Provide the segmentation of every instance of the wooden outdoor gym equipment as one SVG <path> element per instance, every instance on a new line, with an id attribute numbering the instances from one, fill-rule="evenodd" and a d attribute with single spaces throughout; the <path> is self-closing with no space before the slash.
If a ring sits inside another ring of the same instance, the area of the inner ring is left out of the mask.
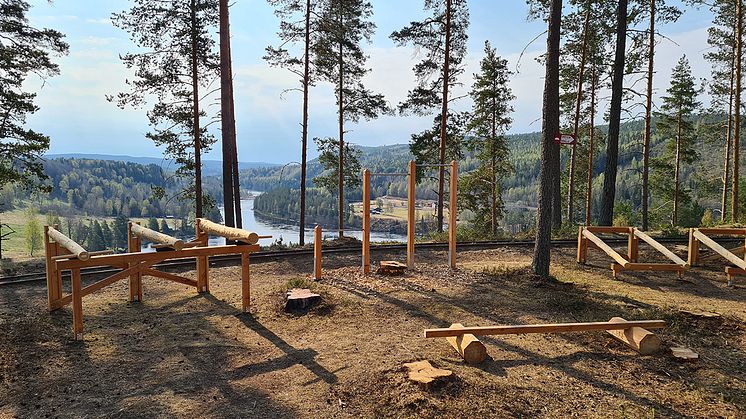
<path id="1" fill-rule="evenodd" d="M 407 268 L 414 269 L 415 263 L 415 233 L 416 221 L 415 217 L 416 175 L 417 164 L 413 161 L 408 161 L 408 173 L 371 173 L 367 168 L 363 172 L 363 207 L 362 211 L 363 215 L 362 261 L 363 273 L 367 275 L 370 271 L 370 194 L 371 176 L 404 176 L 408 177 L 407 222 Z M 456 231 L 457 219 L 458 165 L 456 161 L 446 165 L 419 165 L 423 167 L 440 167 L 445 166 L 450 168 L 449 196 L 450 200 L 448 238 L 449 247 L 448 254 L 448 266 L 454 270 L 456 266 Z"/>
<path id="2" fill-rule="evenodd" d="M 684 272 L 689 269 L 690 265 L 661 244 L 645 233 L 633 227 L 583 226 L 579 228 L 577 258 L 578 263 L 586 263 L 589 245 L 598 248 L 612 258 L 614 262 L 610 266 L 615 279 L 620 271 L 668 271 L 677 272 L 680 279 Z M 638 263 L 638 256 L 639 240 L 644 241 L 667 258 L 674 263 Z M 626 257 L 620 254 L 608 245 L 595 234 L 622 234 L 628 236 L 628 249 Z"/>
<path id="3" fill-rule="evenodd" d="M 148 276 L 158 278 L 194 287 L 201 293 L 209 293 L 209 256 L 240 254 L 242 269 L 242 310 L 248 312 L 250 304 L 250 282 L 249 255 L 259 250 L 258 240 L 265 237 L 252 232 L 220 225 L 199 217 L 195 222 L 196 238 L 189 243 L 130 222 L 128 226 L 128 253 L 113 254 L 109 251 L 101 252 L 88 252 L 81 246 L 58 231 L 56 227 L 45 226 L 45 242 L 48 295 L 48 307 L 50 311 L 57 310 L 72 302 L 73 308 L 73 330 L 76 341 L 83 338 L 83 317 L 82 298 L 129 276 L 130 302 L 142 301 L 142 276 Z M 196 280 L 157 270 L 151 266 L 166 260 L 196 258 Z M 123 270 L 84 287 L 81 282 L 81 268 L 110 266 Z M 63 297 L 61 272 L 65 270 L 71 270 L 72 293 Z M 234 243 L 221 246 L 208 246 L 209 234 L 225 237 Z M 155 243 L 159 251 L 144 253 L 140 251 L 143 238 Z"/>
<path id="4" fill-rule="evenodd" d="M 660 349 L 661 343 L 660 339 L 651 332 L 645 329 L 664 328 L 667 324 L 662 320 L 627 321 L 623 318 L 615 317 L 606 322 L 570 323 L 473 327 L 465 327 L 459 323 L 452 324 L 449 328 L 431 329 L 425 329 L 424 338 L 433 338 L 446 337 L 451 346 L 470 364 L 481 363 L 487 358 L 486 347 L 478 340 L 477 336 L 494 335 L 541 333 L 558 333 L 596 331 L 604 330 L 631 348 L 644 355 L 652 354 Z"/>
<path id="5" fill-rule="evenodd" d="M 746 236 L 746 228 L 691 228 L 689 235 L 689 245 L 688 262 L 690 266 L 698 266 L 700 262 L 711 258 L 700 258 L 700 243 L 714 251 L 715 253 L 714 257 L 721 257 L 727 260 L 735 266 L 728 266 L 724 268 L 728 281 L 728 286 L 733 286 L 734 278 L 739 275 L 746 275 L 746 261 L 738 257 L 735 253 L 744 253 L 746 246 L 740 246 L 734 249 L 727 249 L 716 242 L 708 236 L 720 235 L 718 236 Z"/>

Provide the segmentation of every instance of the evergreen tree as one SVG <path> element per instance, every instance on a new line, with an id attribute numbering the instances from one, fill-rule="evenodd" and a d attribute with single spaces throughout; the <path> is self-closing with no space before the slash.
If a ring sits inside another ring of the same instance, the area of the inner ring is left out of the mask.
<path id="1" fill-rule="evenodd" d="M 446 158 L 449 129 L 446 124 L 450 121 L 449 102 L 449 89 L 458 85 L 458 77 L 464 72 L 463 63 L 466 54 L 467 30 L 469 23 L 469 14 L 466 0 L 424 0 L 424 8 L 429 17 L 421 21 L 411 23 L 402 29 L 391 34 L 391 38 L 397 45 L 402 46 L 410 44 L 425 54 L 422 61 L 415 65 L 414 72 L 417 82 L 416 87 L 408 92 L 407 100 L 399 105 L 400 112 L 425 115 L 440 107 L 440 131 L 437 161 L 441 166 L 438 172 L 438 194 L 437 217 L 438 231 L 443 232 L 443 212 Z"/>
<path id="2" fill-rule="evenodd" d="M 476 170 L 462 177 L 461 198 L 462 206 L 475 214 L 474 225 L 480 230 L 489 229 L 494 237 L 497 233 L 498 219 L 502 217 L 503 208 L 502 191 L 502 180 L 512 169 L 508 159 L 508 150 L 505 135 L 510 126 L 512 109 L 510 103 L 514 98 L 508 84 L 511 73 L 507 67 L 507 60 L 500 58 L 487 40 L 484 51 L 485 55 L 480 64 L 480 73 L 475 75 L 475 80 L 470 95 L 474 102 L 468 126 L 471 136 L 465 141 L 479 162 Z"/>
<path id="3" fill-rule="evenodd" d="M 437 115 L 434 119 L 432 128 L 417 134 L 411 134 L 410 149 L 418 166 L 439 164 L 440 160 L 439 153 L 441 146 L 440 132 L 443 125 L 441 121 L 441 116 Z M 449 112 L 448 117 L 445 150 L 445 155 L 446 161 L 459 160 L 463 157 L 463 145 L 467 127 L 468 119 L 468 114 L 464 112 L 457 113 Z M 417 183 L 430 179 L 424 175 L 431 170 L 426 167 L 418 167 L 417 172 Z"/>
<path id="4" fill-rule="evenodd" d="M 156 218 L 152 217 L 148 219 L 148 224 L 147 228 L 148 228 L 155 231 L 159 231 L 159 226 L 158 221 Z"/>
<path id="5" fill-rule="evenodd" d="M 313 179 L 314 183 L 332 194 L 338 193 L 339 165 L 339 140 L 332 138 L 313 138 L 316 144 L 320 154 L 318 160 L 321 165 L 324 169 L 324 172 Z M 346 162 L 344 166 L 344 184 L 346 188 L 355 188 L 361 185 L 361 181 L 360 177 L 361 169 L 360 158 L 362 154 L 360 150 L 352 147 L 347 143 L 344 147 L 344 151 L 343 160 Z M 342 212 L 347 205 L 341 207 Z"/>
<path id="6" fill-rule="evenodd" d="M 679 205 L 683 195 L 688 202 L 687 191 L 681 189 L 681 163 L 690 164 L 698 157 L 695 148 L 696 135 L 693 117 L 700 104 L 697 100 L 698 93 L 688 60 L 683 56 L 672 71 L 671 85 L 667 90 L 667 95 L 662 98 L 663 103 L 660 112 L 654 112 L 658 120 L 656 126 L 659 135 L 668 140 L 666 154 L 656 159 L 655 166 L 657 171 L 656 176 L 655 188 L 661 192 L 661 198 L 672 202 L 671 224 L 676 227 L 679 222 Z"/>
<path id="7" fill-rule="evenodd" d="M 98 220 L 94 220 L 91 227 L 91 233 L 89 237 L 88 244 L 88 250 L 93 251 L 97 251 L 105 249 L 105 243 L 103 235 L 102 227 Z"/>
<path id="8" fill-rule="evenodd" d="M 343 237 L 344 227 L 344 190 L 346 167 L 349 163 L 345 161 L 347 147 L 345 143 L 345 125 L 346 121 L 357 122 L 363 118 L 368 120 L 377 118 L 381 114 L 390 112 L 389 107 L 382 94 L 373 93 L 364 86 L 362 80 L 369 70 L 364 66 L 367 58 L 360 45 L 364 41 L 371 42 L 376 25 L 368 20 L 372 15 L 372 5 L 366 0 L 325 0 L 322 4 L 319 40 L 313 46 L 314 56 L 319 77 L 335 85 L 338 119 L 337 158 L 339 222 L 339 236 Z M 327 153 L 327 157 L 333 156 Z"/>
<path id="9" fill-rule="evenodd" d="M 46 189 L 41 182 L 45 177 L 41 157 L 48 149 L 50 140 L 48 136 L 25 127 L 27 117 L 40 109 L 34 103 L 36 93 L 29 92 L 24 84 L 32 73 L 43 79 L 59 74 L 59 66 L 52 61 L 52 57 L 66 55 L 69 47 L 63 40 L 64 34 L 51 29 L 38 29 L 30 25 L 26 15 L 30 8 L 29 2 L 21 0 L 0 0 L 0 188 L 7 184 L 17 183 L 30 188 Z"/>
<path id="10" fill-rule="evenodd" d="M 111 228 L 109 224 L 105 219 L 101 223 L 103 246 L 104 249 L 112 247 L 113 237 L 113 233 Z"/>
<path id="11" fill-rule="evenodd" d="M 201 120 L 208 115 L 200 105 L 200 88 L 204 89 L 216 78 L 218 58 L 215 49 L 215 41 L 208 31 L 218 24 L 217 0 L 173 0 L 154 2 L 147 0 L 134 0 L 134 5 L 130 10 L 113 14 L 112 21 L 114 25 L 128 32 L 139 51 L 121 56 L 127 68 L 136 68 L 136 80 L 126 81 L 132 90 L 107 99 L 116 102 L 119 107 L 140 107 L 150 100 L 156 100 L 148 114 L 149 122 L 153 131 L 145 135 L 157 145 L 165 147 L 166 156 L 174 159 L 178 166 L 176 176 L 190 180 L 190 186 L 179 195 L 194 202 L 197 217 L 202 217 L 205 198 L 202 190 L 201 155 L 210 149 L 215 140 Z"/>
<path id="12" fill-rule="evenodd" d="M 120 215 L 115 218 L 112 227 L 113 243 L 113 247 L 118 250 L 121 249 L 127 249 L 128 245 L 128 219 L 124 215 Z"/>

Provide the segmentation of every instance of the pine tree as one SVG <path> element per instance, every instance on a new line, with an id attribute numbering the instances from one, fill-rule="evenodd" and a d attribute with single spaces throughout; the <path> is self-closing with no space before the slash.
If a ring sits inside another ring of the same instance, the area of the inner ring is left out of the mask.
<path id="1" fill-rule="evenodd" d="M 507 60 L 500 58 L 487 40 L 484 51 L 485 55 L 480 64 L 480 73 L 475 75 L 475 80 L 470 95 L 474 103 L 470 116 L 468 127 L 470 135 L 466 141 L 467 147 L 473 151 L 479 163 L 475 171 L 461 177 L 461 201 L 464 208 L 471 210 L 475 215 L 474 226 L 481 231 L 489 229 L 494 237 L 497 233 L 498 220 L 502 215 L 504 205 L 502 199 L 502 179 L 512 171 L 508 157 L 509 153 L 505 136 L 505 132 L 510 128 L 512 108 L 510 103 L 514 97 L 508 84 L 511 73 L 507 67 Z"/>
<path id="2" fill-rule="evenodd" d="M 684 56 L 678 62 L 672 72 L 671 84 L 662 100 L 661 111 L 653 113 L 658 119 L 656 126 L 658 134 L 667 140 L 667 152 L 657 160 L 655 165 L 658 172 L 656 176 L 658 180 L 655 184 L 657 188 L 666 188 L 661 191 L 663 199 L 672 201 L 671 224 L 676 227 L 679 221 L 680 203 L 682 195 L 681 184 L 681 163 L 689 164 L 693 163 L 697 156 L 695 148 L 696 135 L 693 119 L 694 114 L 700 104 L 697 100 L 698 93 L 688 60 Z M 671 179 L 673 179 L 672 189 L 668 188 Z"/>
<path id="3" fill-rule="evenodd" d="M 157 145 L 165 147 L 166 156 L 174 159 L 177 165 L 176 176 L 189 179 L 191 186 L 181 192 L 183 197 L 193 200 L 197 217 L 202 217 L 205 200 L 202 190 L 201 155 L 209 150 L 215 139 L 200 122 L 207 114 L 200 106 L 200 88 L 204 88 L 215 79 L 218 59 L 215 50 L 215 41 L 208 31 L 218 23 L 216 12 L 217 6 L 216 0 L 174 0 L 155 2 L 147 0 L 134 0 L 134 5 L 130 10 L 113 14 L 112 21 L 114 25 L 128 32 L 141 52 L 129 53 L 121 57 L 127 68 L 136 68 L 136 80 L 126 81 L 132 90 L 108 98 L 122 108 L 129 107 L 140 107 L 150 100 L 155 99 L 152 109 L 147 113 L 152 131 L 145 135 Z"/>
<path id="4" fill-rule="evenodd" d="M 440 140 L 437 157 L 438 164 L 443 165 L 439 168 L 438 186 L 437 225 L 439 233 L 443 231 L 443 215 L 446 155 L 448 130 L 447 124 L 450 120 L 449 105 L 449 89 L 458 85 L 458 77 L 464 72 L 463 63 L 466 54 L 467 32 L 469 21 L 469 14 L 466 0 L 424 0 L 424 11 L 430 15 L 420 22 L 412 22 L 402 29 L 391 34 L 391 38 L 399 46 L 411 45 L 424 53 L 422 61 L 415 65 L 414 72 L 417 82 L 416 88 L 408 92 L 407 100 L 399 105 L 400 112 L 425 115 L 440 107 Z"/>
<path id="5" fill-rule="evenodd" d="M 96 251 L 102 250 L 106 247 L 103 235 L 103 231 L 101 225 L 98 220 L 94 220 L 91 227 L 91 233 L 89 237 L 87 250 Z"/>
<path id="6" fill-rule="evenodd" d="M 314 177 L 313 181 L 315 185 L 322 188 L 331 194 L 339 193 L 340 175 L 339 140 L 327 137 L 328 138 L 313 138 L 316 144 L 320 154 L 318 160 L 324 170 L 323 173 Z M 349 143 L 345 143 L 344 147 L 342 160 L 345 162 L 342 174 L 344 187 L 349 189 L 359 187 L 361 183 L 360 173 L 361 169 L 360 159 L 362 152 L 358 149 L 351 147 Z M 348 205 L 337 206 L 338 217 L 337 221 L 344 219 Z"/>
<path id="7" fill-rule="evenodd" d="M 362 79 L 370 71 L 364 66 L 367 58 L 361 47 L 363 41 L 370 42 L 376 26 L 369 20 L 372 15 L 372 5 L 364 0 L 324 0 L 321 7 L 321 19 L 319 40 L 313 46 L 314 56 L 319 77 L 335 85 L 338 118 L 337 157 L 339 225 L 339 236 L 343 238 L 345 221 L 344 214 L 346 205 L 344 199 L 346 163 L 345 122 L 358 122 L 362 119 L 370 120 L 390 111 L 389 107 L 382 94 L 375 94 L 364 86 Z"/>
<path id="8" fill-rule="evenodd" d="M 27 117 L 40 109 L 34 103 L 36 93 L 29 92 L 24 84 L 32 74 L 43 79 L 59 74 L 59 66 L 51 59 L 67 54 L 68 46 L 63 40 L 64 34 L 51 29 L 38 29 L 30 25 L 26 16 L 31 6 L 25 0 L 0 0 L 0 71 L 0 187 L 9 184 L 17 183 L 29 188 L 49 190 L 41 183 L 45 177 L 41 157 L 49 147 L 50 137 L 25 127 Z"/>

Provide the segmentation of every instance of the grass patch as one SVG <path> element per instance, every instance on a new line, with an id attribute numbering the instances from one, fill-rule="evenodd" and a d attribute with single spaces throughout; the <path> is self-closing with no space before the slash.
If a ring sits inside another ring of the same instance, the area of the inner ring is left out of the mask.
<path id="1" fill-rule="evenodd" d="M 286 291 L 296 288 L 315 289 L 316 287 L 316 283 L 309 280 L 305 278 L 292 278 L 286 282 L 284 287 Z"/>

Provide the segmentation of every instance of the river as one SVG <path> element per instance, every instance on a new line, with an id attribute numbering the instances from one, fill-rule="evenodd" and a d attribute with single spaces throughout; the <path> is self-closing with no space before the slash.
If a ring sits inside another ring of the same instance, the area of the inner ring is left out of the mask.
<path id="1" fill-rule="evenodd" d="M 259 244 L 266 246 L 281 238 L 283 243 L 288 244 L 292 243 L 297 244 L 299 240 L 299 227 L 295 225 L 278 224 L 265 222 L 256 218 L 253 210 L 254 202 L 253 198 L 241 200 L 242 227 L 246 230 L 255 232 L 260 235 L 271 235 L 272 239 L 260 239 Z M 406 236 L 398 234 L 392 234 L 381 232 L 371 232 L 371 241 L 376 242 L 386 241 L 405 242 Z M 345 230 L 345 236 L 362 239 L 362 230 Z M 306 243 L 313 243 L 314 239 L 313 228 L 307 228 L 304 233 Z M 338 235 L 332 231 L 327 232 L 323 233 L 324 238 L 334 238 Z M 222 215 L 224 215 L 224 210 L 221 205 L 220 210 Z M 262 192 L 250 192 L 254 195 L 258 195 Z M 213 243 L 218 245 L 218 240 Z"/>

